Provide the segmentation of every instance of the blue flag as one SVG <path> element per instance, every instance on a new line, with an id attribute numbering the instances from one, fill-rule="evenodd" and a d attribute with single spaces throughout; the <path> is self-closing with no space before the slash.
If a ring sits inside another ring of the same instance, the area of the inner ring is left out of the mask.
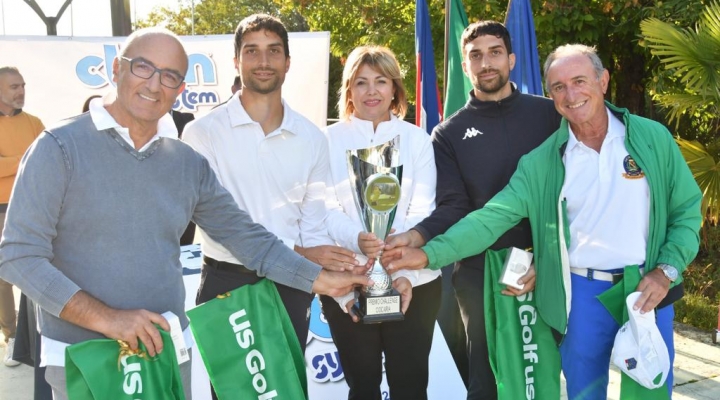
<path id="1" fill-rule="evenodd" d="M 510 72 L 510 80 L 517 84 L 518 88 L 524 93 L 533 94 L 542 96 L 543 92 L 535 29 L 530 0 L 510 0 L 509 3 L 505 25 L 510 34 L 513 51 L 516 57 L 516 61 L 514 69 Z"/>
<path id="2" fill-rule="evenodd" d="M 429 11 L 425 0 L 416 0 L 416 16 L 415 39 L 417 73 L 416 88 L 416 125 L 430 133 L 435 126 L 439 123 L 442 113 L 442 107 L 440 103 L 439 89 L 438 89 L 429 19 Z"/>

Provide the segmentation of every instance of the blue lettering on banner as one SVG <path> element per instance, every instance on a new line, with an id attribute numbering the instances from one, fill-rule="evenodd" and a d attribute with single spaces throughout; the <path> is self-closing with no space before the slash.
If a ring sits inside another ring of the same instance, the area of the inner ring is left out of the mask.
<path id="1" fill-rule="evenodd" d="M 342 367 L 339 361 L 339 355 L 337 351 L 331 351 L 333 352 L 318 353 L 312 356 L 310 364 L 312 371 L 312 375 L 311 377 L 315 382 L 322 383 L 330 381 L 335 382 L 343 379 L 344 375 Z"/>
<path id="2" fill-rule="evenodd" d="M 185 109 L 191 111 L 195 111 L 199 105 L 216 105 L 220 103 L 216 92 L 214 91 L 201 92 L 193 91 L 186 86 L 185 90 L 181 94 L 175 102 L 173 106 L 173 110 L 180 110 Z"/>
<path id="3" fill-rule="evenodd" d="M 311 312 L 309 328 L 311 336 L 314 338 L 327 343 L 333 342 L 329 326 L 322 312 L 318 296 L 315 296 L 311 305 Z"/>
<path id="4" fill-rule="evenodd" d="M 215 64 L 207 55 L 195 53 L 188 56 L 188 69 L 185 81 L 189 86 L 206 85 L 217 85 L 217 74 Z M 202 79 L 198 79 L 201 75 Z"/>
<path id="5" fill-rule="evenodd" d="M 199 106 L 214 106 L 220 103 L 219 95 L 216 90 L 200 90 L 207 86 L 218 86 L 218 77 L 216 67 L 212 58 L 205 54 L 195 53 L 188 56 L 188 70 L 185 78 L 186 86 L 184 90 L 178 97 L 173 105 L 173 110 L 187 110 L 193 112 L 197 110 Z M 119 53 L 120 44 L 111 45 L 107 44 L 103 46 L 103 56 L 89 55 L 78 61 L 75 68 L 76 76 L 86 86 L 92 89 L 99 89 L 109 85 L 115 85 L 112 67 L 113 61 Z"/>

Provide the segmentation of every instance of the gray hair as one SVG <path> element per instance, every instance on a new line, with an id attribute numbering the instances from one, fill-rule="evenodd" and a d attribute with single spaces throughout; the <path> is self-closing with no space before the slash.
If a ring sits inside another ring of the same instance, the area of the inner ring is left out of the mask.
<path id="1" fill-rule="evenodd" d="M 562 57 L 573 55 L 581 54 L 588 57 L 596 73 L 597 78 L 599 79 L 605 70 L 594 46 L 589 46 L 581 44 L 565 44 L 555 49 L 548 57 L 545 62 L 543 72 L 546 87 L 549 91 L 548 72 L 553 62 Z"/>
<path id="2" fill-rule="evenodd" d="M 17 68 L 13 66 L 4 66 L 0 67 L 0 75 L 9 74 L 14 74 L 21 75 L 18 69 L 19 68 Z"/>

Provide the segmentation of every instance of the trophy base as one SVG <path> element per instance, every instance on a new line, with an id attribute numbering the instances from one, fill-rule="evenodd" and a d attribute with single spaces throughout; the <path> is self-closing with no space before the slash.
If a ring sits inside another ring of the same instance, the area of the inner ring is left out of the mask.
<path id="1" fill-rule="evenodd" d="M 355 312 L 364 324 L 371 324 L 384 322 L 399 321 L 404 320 L 404 315 L 401 311 L 401 297 L 398 291 L 394 287 L 389 294 L 376 296 L 372 296 L 358 289 L 358 298 L 353 308 Z"/>

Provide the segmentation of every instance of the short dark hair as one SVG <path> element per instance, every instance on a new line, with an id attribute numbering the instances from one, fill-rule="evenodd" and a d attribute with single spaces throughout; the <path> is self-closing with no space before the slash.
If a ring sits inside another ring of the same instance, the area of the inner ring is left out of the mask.
<path id="1" fill-rule="evenodd" d="M 495 21 L 485 20 L 487 21 L 480 21 L 473 23 L 466 27 L 462 34 L 462 48 L 464 49 L 465 45 L 474 40 L 479 36 L 490 35 L 494 36 L 503 40 L 505 46 L 508 54 L 513 54 L 512 46 L 509 32 L 503 24 Z"/>
<path id="2" fill-rule="evenodd" d="M 239 57 L 242 44 L 243 35 L 249 32 L 255 32 L 265 30 L 276 34 L 282 39 L 286 57 L 290 57 L 289 50 L 289 44 L 288 33 L 285 26 L 278 18 L 265 14 L 253 14 L 243 19 L 238 25 L 235 32 L 234 46 L 235 48 L 235 56 Z"/>

